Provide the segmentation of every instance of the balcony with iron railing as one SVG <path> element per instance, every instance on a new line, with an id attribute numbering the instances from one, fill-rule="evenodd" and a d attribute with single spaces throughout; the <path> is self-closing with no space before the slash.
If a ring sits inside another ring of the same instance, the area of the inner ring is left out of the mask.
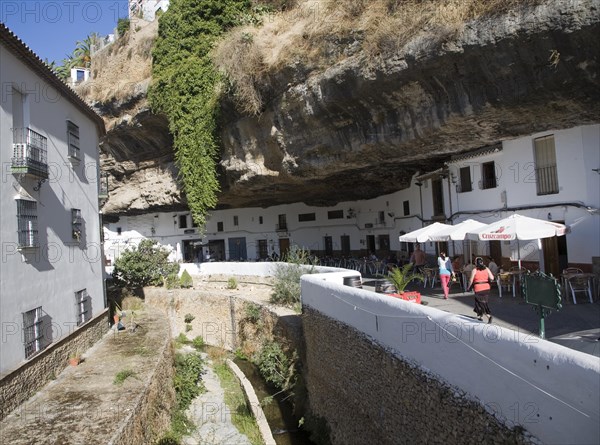
<path id="1" fill-rule="evenodd" d="M 13 156 L 11 160 L 11 173 L 30 175 L 43 179 L 48 179 L 47 148 L 47 138 L 29 128 L 15 128 L 13 131 Z"/>
<path id="2" fill-rule="evenodd" d="M 281 223 L 276 225 L 276 232 L 284 232 L 288 230 L 288 228 L 287 223 Z"/>

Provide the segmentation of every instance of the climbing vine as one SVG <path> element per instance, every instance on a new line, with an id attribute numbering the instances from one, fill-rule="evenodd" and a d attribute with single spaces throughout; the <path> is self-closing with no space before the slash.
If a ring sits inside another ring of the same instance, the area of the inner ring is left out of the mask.
<path id="1" fill-rule="evenodd" d="M 251 5 L 251 0 L 173 0 L 167 12 L 160 17 L 158 37 L 153 52 L 153 84 L 149 92 L 149 99 L 154 111 L 166 114 L 169 120 L 169 128 L 174 138 L 175 157 L 193 219 L 200 226 L 204 225 L 207 212 L 216 205 L 219 188 L 216 167 L 219 144 L 217 134 L 217 127 L 219 95 L 223 81 L 222 76 L 214 67 L 210 55 L 216 41 L 224 32 L 242 21 Z"/>

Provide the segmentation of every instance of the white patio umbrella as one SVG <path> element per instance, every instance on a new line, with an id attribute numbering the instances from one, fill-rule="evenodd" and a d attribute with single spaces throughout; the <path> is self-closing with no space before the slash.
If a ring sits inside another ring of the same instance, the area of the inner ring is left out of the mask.
<path id="1" fill-rule="evenodd" d="M 467 232 L 485 227 L 487 224 L 472 219 L 468 219 L 460 223 L 444 228 L 443 228 L 436 232 L 430 234 L 430 241 L 461 241 L 465 240 Z M 469 261 L 471 261 L 472 251 L 471 240 L 469 240 Z"/>
<path id="2" fill-rule="evenodd" d="M 518 256 L 518 261 L 519 269 L 521 266 L 519 240 L 529 240 L 546 238 L 565 235 L 568 230 L 567 226 L 549 221 L 528 217 L 517 214 L 513 215 L 485 226 L 479 229 L 471 230 L 466 233 L 467 238 L 472 239 L 486 241 L 504 241 L 517 240 Z"/>
<path id="3" fill-rule="evenodd" d="M 399 242 L 417 242 L 421 243 L 423 242 L 430 241 L 430 235 L 442 229 L 445 229 L 453 226 L 445 224 L 436 222 L 432 224 L 400 236 L 399 237 Z"/>

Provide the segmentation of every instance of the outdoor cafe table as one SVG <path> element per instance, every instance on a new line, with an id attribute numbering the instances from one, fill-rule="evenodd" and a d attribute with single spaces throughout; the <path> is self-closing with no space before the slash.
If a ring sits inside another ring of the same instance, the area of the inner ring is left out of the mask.
<path id="1" fill-rule="evenodd" d="M 595 282 L 594 284 L 595 276 L 593 273 L 571 273 L 567 274 L 563 274 L 562 277 L 563 285 L 563 289 L 567 292 L 572 292 L 572 285 L 571 280 L 579 278 L 582 279 L 587 279 L 588 283 L 588 287 L 587 287 L 589 299 L 591 304 L 593 301 L 593 293 L 595 289 Z M 574 302 L 575 305 L 575 299 Z"/>
<path id="2" fill-rule="evenodd" d="M 496 278 L 498 286 L 500 299 L 502 296 L 502 277 L 508 277 L 512 283 L 512 289 L 513 297 L 515 297 L 517 284 L 517 281 L 520 281 L 520 276 L 527 271 L 506 271 L 504 272 L 498 272 Z"/>

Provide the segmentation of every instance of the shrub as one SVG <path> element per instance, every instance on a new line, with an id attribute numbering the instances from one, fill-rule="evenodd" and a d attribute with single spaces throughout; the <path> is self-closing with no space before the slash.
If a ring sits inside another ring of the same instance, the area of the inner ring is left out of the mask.
<path id="1" fill-rule="evenodd" d="M 275 342 L 266 342 L 254 360 L 261 374 L 265 380 L 281 390 L 288 390 L 292 388 L 295 382 L 295 377 L 296 373 L 295 366 L 295 353 L 290 359 L 286 354 L 279 343 Z"/>
<path id="2" fill-rule="evenodd" d="M 300 301 L 300 277 L 304 274 L 314 272 L 314 267 L 307 267 L 310 263 L 310 252 L 296 246 L 292 246 L 289 251 L 285 259 L 286 263 L 278 264 L 275 269 L 274 276 L 274 285 L 270 300 L 273 303 L 292 306 Z"/>
<path id="3" fill-rule="evenodd" d="M 165 280 L 165 287 L 168 289 L 175 289 L 179 287 L 180 287 L 180 281 L 178 276 L 177 273 L 173 273 L 169 275 L 168 275 Z"/>
<path id="4" fill-rule="evenodd" d="M 185 327 L 185 331 L 188 332 L 192 330 L 193 328 L 191 324 L 186 324 Z"/>
<path id="5" fill-rule="evenodd" d="M 167 260 L 169 252 L 155 241 L 151 240 L 142 240 L 138 246 L 124 252 L 116 261 L 113 276 L 116 285 L 120 287 L 126 287 L 137 288 L 149 285 L 161 285 L 163 282 L 163 278 L 179 271 L 179 264 L 175 263 L 169 263 Z"/>
<path id="6" fill-rule="evenodd" d="M 127 18 L 120 18 L 117 23 L 117 30 L 119 37 L 123 36 L 130 28 L 130 20 Z"/>
<path id="7" fill-rule="evenodd" d="M 184 322 L 187 323 L 191 323 L 195 318 L 196 317 L 189 313 L 187 313 L 184 317 Z"/>
<path id="8" fill-rule="evenodd" d="M 203 339 L 201 336 L 197 336 L 192 340 L 192 344 L 195 349 L 199 351 L 202 350 L 205 344 Z"/>
<path id="9" fill-rule="evenodd" d="M 179 284 L 181 288 L 189 288 L 193 287 L 193 280 L 189 273 L 185 270 L 184 270 L 179 280 Z"/>
<path id="10" fill-rule="evenodd" d="M 245 319 L 252 323 L 255 323 L 259 321 L 261 314 L 261 306 L 257 304 L 253 303 L 247 303 L 245 307 Z"/>
<path id="11" fill-rule="evenodd" d="M 128 368 L 117 373 L 113 382 L 115 385 L 119 385 L 123 383 L 128 377 L 135 377 L 136 373 Z"/>
<path id="12" fill-rule="evenodd" d="M 236 278 L 232 277 L 228 279 L 227 286 L 228 289 L 237 289 L 238 285 Z"/>

